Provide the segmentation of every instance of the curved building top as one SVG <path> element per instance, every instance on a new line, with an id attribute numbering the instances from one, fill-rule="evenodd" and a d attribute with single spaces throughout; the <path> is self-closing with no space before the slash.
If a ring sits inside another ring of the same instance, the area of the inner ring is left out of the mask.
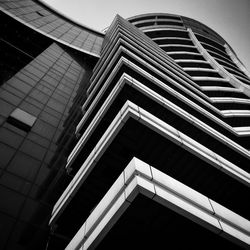
<path id="1" fill-rule="evenodd" d="M 250 83 L 250 74 L 227 42 L 222 37 L 209 27 L 195 20 L 184 16 L 164 13 L 150 13 L 148 14 L 142 14 L 126 19 L 131 23 L 138 28 L 148 36 L 155 42 L 173 58 L 179 60 L 189 57 L 189 59 L 202 59 L 206 54 L 206 60 L 210 63 L 212 62 L 214 68 L 221 73 L 224 77 L 229 78 L 234 82 L 234 86 L 245 89 L 245 85 L 247 85 L 247 89 L 249 89 Z M 249 96 L 250 94 L 250 90 L 247 91 Z M 181 53 L 185 53 L 182 57 Z"/>
<path id="2" fill-rule="evenodd" d="M 90 28 L 79 24 L 69 19 L 46 5 L 40 1 L 34 0 L 11 0 L 13 1 L 2 0 L 0 3 L 0 10 L 16 19 L 16 20 L 45 35 L 56 41 L 78 50 L 96 57 L 99 57 L 104 37 L 103 33 Z"/>
<path id="3" fill-rule="evenodd" d="M 184 16 L 164 13 L 148 13 L 150 14 L 145 14 L 137 15 L 133 17 L 127 19 L 128 21 L 132 23 L 137 27 L 144 31 L 144 32 L 147 31 L 155 29 L 161 29 L 165 28 L 180 29 L 186 30 L 187 28 L 191 28 L 194 32 L 204 36 L 209 37 L 213 39 L 222 44 L 226 43 L 223 38 L 210 28 L 196 20 L 189 18 Z"/>

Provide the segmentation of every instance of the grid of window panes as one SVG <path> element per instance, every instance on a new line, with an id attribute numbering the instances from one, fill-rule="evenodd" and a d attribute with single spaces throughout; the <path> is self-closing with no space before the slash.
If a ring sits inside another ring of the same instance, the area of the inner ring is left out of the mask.
<path id="1" fill-rule="evenodd" d="M 0 153 L 1 157 L 0 166 L 0 199 L 5 202 L 0 202 L 0 219 L 2 231 L 0 235 L 1 246 L 4 246 L 8 240 L 8 249 L 17 249 L 16 242 L 25 245 L 29 239 L 23 239 L 20 233 L 28 225 L 33 229 L 30 231 L 35 233 L 39 226 L 40 222 L 36 220 L 31 222 L 32 217 L 35 213 L 38 207 L 45 206 L 41 211 L 45 211 L 49 208 L 40 202 L 38 198 L 39 189 L 50 172 L 49 163 L 57 147 L 56 142 L 63 129 L 63 124 L 66 118 L 82 78 L 86 71 L 66 52 L 58 45 L 54 43 L 9 80 L 0 87 Z M 21 110 L 36 118 L 31 130 L 28 132 L 8 122 L 8 118 L 17 107 Z"/>
<path id="2" fill-rule="evenodd" d="M 8 1 L 0 1 L 0 7 L 6 10 L 10 13 L 21 19 L 26 23 L 41 31 L 42 31 L 53 37 L 76 47 L 84 50 L 90 52 L 99 56 L 101 49 L 103 39 L 104 35 L 79 26 L 67 20 L 66 18 L 64 19 L 51 12 L 47 9 L 41 5 L 31 0 L 12 0 Z"/>

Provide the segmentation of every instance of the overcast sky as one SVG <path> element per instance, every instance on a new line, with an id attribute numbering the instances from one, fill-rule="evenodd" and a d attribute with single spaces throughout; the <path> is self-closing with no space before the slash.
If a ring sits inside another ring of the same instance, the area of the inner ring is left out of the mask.
<path id="1" fill-rule="evenodd" d="M 140 14 L 154 12 L 160 12 L 183 15 L 197 20 L 207 25 L 218 33 L 229 43 L 245 66 L 250 72 L 250 0 L 41 0 L 65 15 L 84 25 L 100 31 L 109 26 L 116 14 L 118 14 L 125 18 Z"/>

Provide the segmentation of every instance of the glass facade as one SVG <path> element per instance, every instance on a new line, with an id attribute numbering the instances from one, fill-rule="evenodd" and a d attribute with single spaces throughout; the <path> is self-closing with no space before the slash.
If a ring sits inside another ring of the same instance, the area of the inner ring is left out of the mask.
<path id="1" fill-rule="evenodd" d="M 30 62 L 52 43 L 51 39 L 31 30 L 27 27 L 6 14 L 0 11 L 0 29 L 5 32 L 1 32 L 0 37 L 0 51 L 1 55 L 0 62 L 0 85 L 9 79 L 22 68 Z"/>
<path id="2" fill-rule="evenodd" d="M 9 14 L 13 15 L 14 17 L 28 25 L 37 31 L 50 37 L 55 40 L 71 46 L 75 48 L 83 51 L 92 55 L 99 57 L 103 40 L 104 35 L 100 32 L 80 26 L 73 22 L 47 8 L 46 6 L 31 0 L 13 0 L 9 1 L 3 1 L 0 3 L 0 7 Z"/>
<path id="3" fill-rule="evenodd" d="M 0 1 L 0 26 L 1 30 L 0 45 L 1 56 L 0 61 L 0 145 L 0 198 L 6 202 L 0 202 L 0 228 L 5 230 L 0 237 L 0 244 L 5 249 L 25 249 L 29 247 L 33 250 L 38 238 L 47 237 L 48 229 L 48 221 L 52 207 L 57 197 L 54 185 L 58 170 L 63 167 L 65 160 L 65 155 L 70 149 L 71 140 L 75 141 L 74 130 L 77 124 L 77 117 L 81 118 L 81 108 L 91 73 L 100 52 L 104 35 L 102 33 L 77 24 L 49 8 L 40 2 L 28 0 Z M 45 245 L 41 244 L 39 248 L 44 249 Z M 46 240 L 41 241 L 46 245 Z M 49 192 L 52 188 L 54 192 Z"/>
<path id="4" fill-rule="evenodd" d="M 62 47 L 54 43 L 2 85 L 0 91 L 0 117 L 1 121 L 0 134 L 1 169 L 0 186 L 0 196 L 2 201 L 0 206 L 1 220 L 2 227 L 4 228 L 5 234 L 1 234 L 1 246 L 7 246 L 7 249 L 17 249 L 18 245 L 25 246 L 28 244 L 29 240 L 41 227 L 38 221 L 32 221 L 38 210 L 49 212 L 49 206 L 39 199 L 41 186 L 51 173 L 50 162 L 56 151 L 57 147 L 57 141 L 63 130 L 63 126 L 69 111 L 86 70 L 67 52 Z"/>
<path id="5" fill-rule="evenodd" d="M 4 250 L 47 249 L 84 249 L 90 247 L 117 249 L 121 241 L 131 238 L 137 247 L 160 246 L 165 243 L 165 232 L 171 236 L 171 245 L 175 242 L 174 236 L 181 233 L 183 240 L 176 248 L 184 248 L 183 242 L 189 241 L 188 248 L 200 249 L 204 246 L 202 241 L 210 241 L 210 249 L 218 245 L 224 248 L 246 246 L 246 231 L 249 236 L 249 205 L 244 201 L 249 192 L 249 145 L 250 125 L 249 77 L 236 59 L 232 57 L 230 49 L 219 35 L 204 25 L 194 20 L 180 16 L 160 13 L 140 15 L 126 20 L 117 15 L 105 34 L 89 29 L 70 20 L 38 1 L 26 0 L 0 1 L 2 31 L 0 45 L 3 56 L 0 60 L 1 67 L 0 104 L 0 245 Z M 193 238 L 188 233 L 192 227 L 200 240 L 193 243 Z M 122 246 L 126 249 L 130 247 L 131 240 Z M 145 237 L 152 242 L 141 242 Z M 234 235 L 232 228 L 238 232 Z"/>

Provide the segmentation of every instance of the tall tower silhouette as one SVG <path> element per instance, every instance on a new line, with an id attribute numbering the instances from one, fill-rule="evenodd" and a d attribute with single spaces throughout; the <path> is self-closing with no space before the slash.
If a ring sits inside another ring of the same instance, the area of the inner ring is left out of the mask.
<path id="1" fill-rule="evenodd" d="M 145 249 L 160 248 L 167 244 L 174 249 L 209 249 L 216 246 L 228 248 L 249 247 L 249 206 L 245 201 L 249 191 L 249 78 L 246 71 L 231 49 L 221 37 L 203 24 L 185 17 L 160 13 L 141 15 L 125 20 L 118 15 L 106 32 L 100 58 L 94 69 L 87 92 L 88 96 L 82 108 L 84 114 L 76 129 L 76 133 L 79 139 L 68 158 L 66 169 L 73 179 L 55 205 L 50 223 L 56 234 L 72 238 L 65 249 L 109 249 Z M 51 239 L 52 250 L 57 244 L 56 236 Z"/>
<path id="2" fill-rule="evenodd" d="M 161 13 L 144 14 L 125 19 L 118 15 L 104 32 L 97 31 L 73 21 L 40 2 L 29 0 L 9 1 L 5 0 L 0 2 L 1 12 L 1 33 L 0 140 L 1 175 L 0 184 L 0 244 L 3 249 L 156 249 L 169 247 L 173 249 L 209 249 L 213 248 L 236 249 L 249 248 L 250 238 L 249 168 L 250 164 L 250 75 L 227 42 L 213 30 L 197 21 L 183 16 Z"/>

